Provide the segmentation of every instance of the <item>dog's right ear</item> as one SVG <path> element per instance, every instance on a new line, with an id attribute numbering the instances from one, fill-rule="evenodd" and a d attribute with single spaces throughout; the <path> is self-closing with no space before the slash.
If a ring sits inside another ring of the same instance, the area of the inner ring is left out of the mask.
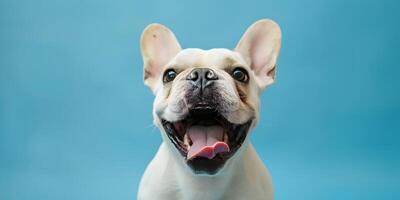
<path id="1" fill-rule="evenodd" d="M 141 51 L 143 59 L 144 65 L 144 83 L 151 88 L 154 93 L 156 92 L 158 81 L 161 80 L 160 76 L 163 68 L 177 53 L 181 51 L 181 48 L 173 32 L 163 25 L 154 23 L 147 26 L 144 30 L 141 37 Z"/>

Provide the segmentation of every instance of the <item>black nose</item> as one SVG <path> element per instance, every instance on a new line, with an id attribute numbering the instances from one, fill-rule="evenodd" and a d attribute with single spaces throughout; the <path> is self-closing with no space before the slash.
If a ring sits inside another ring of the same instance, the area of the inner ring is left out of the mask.
<path id="1" fill-rule="evenodd" d="M 211 84 L 212 84 L 213 81 L 218 79 L 218 77 L 217 75 L 212 69 L 208 68 L 196 68 L 192 70 L 187 77 L 187 80 L 191 81 L 197 86 L 198 86 L 203 89 L 204 88 Z"/>

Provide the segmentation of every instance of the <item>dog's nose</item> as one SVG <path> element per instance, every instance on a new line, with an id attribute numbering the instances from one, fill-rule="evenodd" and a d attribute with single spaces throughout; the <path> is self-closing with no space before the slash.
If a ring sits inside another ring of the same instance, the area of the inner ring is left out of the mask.
<path id="1" fill-rule="evenodd" d="M 200 88 L 204 88 L 209 85 L 213 81 L 218 79 L 218 77 L 217 75 L 212 69 L 208 68 L 196 68 L 192 70 L 187 77 L 187 80 L 194 82 L 195 85 L 200 86 L 202 87 Z"/>

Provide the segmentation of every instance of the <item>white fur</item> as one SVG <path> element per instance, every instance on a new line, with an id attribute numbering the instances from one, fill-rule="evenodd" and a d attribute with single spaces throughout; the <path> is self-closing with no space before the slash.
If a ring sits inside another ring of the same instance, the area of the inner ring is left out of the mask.
<path id="1" fill-rule="evenodd" d="M 213 176 L 195 176 L 187 169 L 176 162 L 166 144 L 163 142 L 154 158 L 148 166 L 140 184 L 138 199 L 143 200 L 177 200 L 181 199 L 194 200 L 217 200 L 221 199 L 238 200 L 250 199 L 255 200 L 273 199 L 272 183 L 270 175 L 250 143 L 245 147 L 243 147 L 244 152 L 240 159 L 236 159 L 227 166 L 223 173 Z"/>
<path id="2" fill-rule="evenodd" d="M 261 161 L 249 140 L 249 135 L 259 119 L 259 97 L 261 90 L 275 81 L 275 69 L 277 57 L 279 53 L 281 33 L 277 24 L 270 20 L 260 20 L 253 24 L 246 32 L 233 52 L 227 49 L 213 49 L 209 50 L 193 49 L 186 49 L 182 50 L 173 33 L 167 28 L 159 24 L 153 24 L 146 28 L 142 36 L 141 48 L 144 62 L 145 76 L 145 83 L 151 88 L 155 95 L 153 108 L 154 124 L 161 130 L 163 141 L 157 153 L 145 171 L 140 184 L 138 195 L 138 200 L 218 200 L 222 199 L 237 200 L 249 199 L 258 200 L 273 200 L 272 182 L 268 171 Z M 168 138 L 161 124 L 160 118 L 173 122 L 181 119 L 187 114 L 189 105 L 184 100 L 184 95 L 189 87 L 184 77 L 195 67 L 205 67 L 213 69 L 219 78 L 215 83 L 219 93 L 223 96 L 223 103 L 227 105 L 223 113 L 224 117 L 232 123 L 240 124 L 253 119 L 248 135 L 239 150 L 227 161 L 222 169 L 215 175 L 195 175 L 186 164 L 185 160 Z M 241 100 L 233 79 L 226 69 L 230 66 L 240 66 L 248 70 L 250 78 L 244 90 L 247 99 L 246 104 Z M 163 84 L 162 75 L 167 68 L 174 68 L 180 72 L 170 85 Z"/>

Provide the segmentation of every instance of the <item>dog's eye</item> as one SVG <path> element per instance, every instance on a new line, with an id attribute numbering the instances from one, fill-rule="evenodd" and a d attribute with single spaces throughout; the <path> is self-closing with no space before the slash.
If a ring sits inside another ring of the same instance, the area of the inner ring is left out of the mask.
<path id="1" fill-rule="evenodd" d="M 242 68 L 238 67 L 233 70 L 231 76 L 232 74 L 232 77 L 238 81 L 243 82 L 247 82 L 249 78 L 248 79 L 248 74 L 246 70 Z"/>
<path id="2" fill-rule="evenodd" d="M 176 70 L 171 69 L 167 69 L 169 70 L 166 70 L 163 76 L 163 82 L 165 83 L 173 81 L 177 75 L 178 74 L 174 71 Z"/>

